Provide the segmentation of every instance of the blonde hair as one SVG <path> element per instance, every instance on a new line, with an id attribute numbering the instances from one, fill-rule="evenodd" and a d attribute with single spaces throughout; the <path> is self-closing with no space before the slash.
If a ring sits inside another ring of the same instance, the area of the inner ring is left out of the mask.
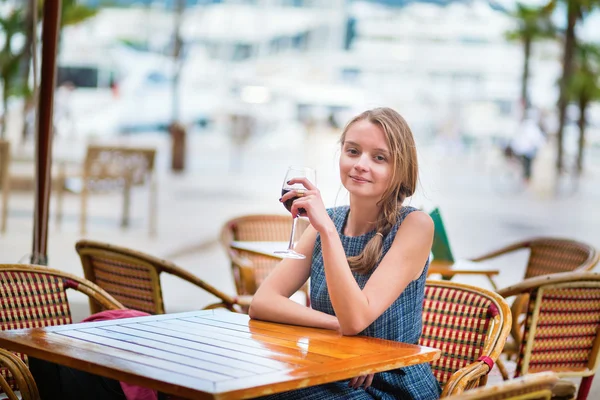
<path id="1" fill-rule="evenodd" d="M 383 250 L 383 242 L 385 237 L 396 223 L 404 201 L 408 197 L 412 196 L 415 191 L 418 179 L 418 165 L 416 148 L 412 132 L 404 118 L 393 109 L 384 107 L 365 111 L 354 118 L 346 125 L 340 139 L 341 146 L 343 147 L 348 130 L 356 122 L 366 120 L 382 129 L 391 155 L 392 173 L 389 186 L 377 204 L 382 208 L 375 225 L 377 234 L 373 236 L 359 255 L 348 257 L 349 266 L 354 272 L 367 273 L 371 271 L 382 256 Z"/>

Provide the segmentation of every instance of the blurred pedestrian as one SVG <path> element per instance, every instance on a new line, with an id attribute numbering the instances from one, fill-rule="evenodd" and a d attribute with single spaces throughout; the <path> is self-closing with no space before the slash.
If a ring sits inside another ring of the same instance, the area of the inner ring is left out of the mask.
<path id="1" fill-rule="evenodd" d="M 546 138 L 540 126 L 540 116 L 536 108 L 531 108 L 527 110 L 524 118 L 520 125 L 517 133 L 510 143 L 510 152 L 519 158 L 523 167 L 523 179 L 526 184 L 530 183 L 532 171 L 532 164 L 538 151 L 546 143 Z"/>

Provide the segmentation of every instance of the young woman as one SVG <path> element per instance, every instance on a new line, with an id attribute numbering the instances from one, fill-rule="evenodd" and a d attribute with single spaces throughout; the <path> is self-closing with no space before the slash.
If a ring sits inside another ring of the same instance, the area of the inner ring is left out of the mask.
<path id="1" fill-rule="evenodd" d="M 306 188 L 285 193 L 280 202 L 296 197 L 290 212 L 295 216 L 304 208 L 310 224 L 296 246 L 296 251 L 307 256 L 304 260 L 284 259 L 262 284 L 254 297 L 249 312 L 250 318 L 336 330 L 345 335 L 364 335 L 408 343 L 417 343 L 421 334 L 424 288 L 434 228 L 433 223 L 428 215 L 402 203 L 414 193 L 418 178 L 418 166 L 414 140 L 410 129 L 404 119 L 391 108 L 377 108 L 362 113 L 349 122 L 341 136 L 340 178 L 350 195 L 350 206 L 326 209 L 317 188 L 305 178 L 291 180 L 289 184 L 300 183 Z M 372 375 L 356 377 L 351 380 L 283 393 L 268 398 L 295 399 L 394 399 L 438 399 L 440 388 L 427 363 Z M 305 307 L 289 299 L 310 277 L 312 309 Z"/>

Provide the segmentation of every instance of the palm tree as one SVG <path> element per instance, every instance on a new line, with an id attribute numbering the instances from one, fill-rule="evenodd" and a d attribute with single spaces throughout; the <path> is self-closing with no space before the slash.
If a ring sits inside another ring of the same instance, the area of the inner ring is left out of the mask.
<path id="1" fill-rule="evenodd" d="M 516 29 L 506 32 L 506 36 L 508 40 L 521 42 L 523 45 L 524 59 L 521 88 L 521 99 L 525 107 L 529 107 L 530 103 L 528 93 L 528 82 L 530 74 L 530 69 L 529 67 L 533 41 L 544 39 L 554 38 L 556 29 L 550 19 L 553 10 L 553 6 L 537 7 L 530 7 L 517 2 L 516 11 L 511 15 L 517 20 L 517 25 Z"/>
<path id="2" fill-rule="evenodd" d="M 557 137 L 558 144 L 556 166 L 559 173 L 563 167 L 563 133 L 566 120 L 566 111 L 569 99 L 569 88 L 574 70 L 574 57 L 577 44 L 576 31 L 576 27 L 579 22 L 583 20 L 588 13 L 600 5 L 600 0 L 562 0 L 565 4 L 567 11 L 567 23 L 564 36 L 562 68 L 563 70 L 560 82 L 560 92 L 558 104 L 559 122 Z M 548 6 L 555 6 L 558 0 L 551 0 Z"/>
<path id="3" fill-rule="evenodd" d="M 23 53 L 19 57 L 21 85 L 24 89 L 22 93 L 25 97 L 24 108 L 24 115 L 26 115 L 29 108 L 35 106 L 35 102 L 33 100 L 35 88 L 29 88 L 29 79 L 32 63 L 34 43 L 34 37 L 37 30 L 37 22 L 42 18 L 43 0 L 28 0 L 26 5 L 25 18 L 22 28 L 22 32 L 26 38 Z M 78 4 L 77 0 L 62 0 L 61 17 L 60 24 L 61 28 L 65 26 L 78 24 L 96 15 L 97 11 L 84 5 Z M 27 126 L 24 126 L 22 137 L 26 137 Z"/>
<path id="4" fill-rule="evenodd" d="M 568 100 L 578 103 L 580 113 L 578 122 L 579 132 L 577 166 L 577 172 L 581 175 L 583 163 L 583 151 L 585 142 L 586 112 L 589 105 L 592 101 L 600 100 L 600 45 L 587 43 L 579 43 L 575 51 L 574 64 L 574 73 L 569 83 L 568 92 Z"/>

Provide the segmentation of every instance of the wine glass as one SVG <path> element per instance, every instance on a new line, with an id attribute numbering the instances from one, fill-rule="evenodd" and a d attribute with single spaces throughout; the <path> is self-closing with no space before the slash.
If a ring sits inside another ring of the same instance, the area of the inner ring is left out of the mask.
<path id="1" fill-rule="evenodd" d="M 282 196 L 292 190 L 305 189 L 303 185 L 299 183 L 291 184 L 287 184 L 291 179 L 298 178 L 307 178 L 312 183 L 316 185 L 316 172 L 314 169 L 306 167 L 300 167 L 290 166 L 288 169 L 283 182 L 281 194 Z M 288 248 L 287 250 L 274 251 L 274 253 L 284 258 L 303 259 L 306 257 L 305 256 L 294 251 L 294 241 L 297 218 L 297 216 L 293 218 L 292 228 Z M 298 197 L 294 197 L 284 202 L 284 206 L 290 211 L 293 203 Z M 306 210 L 299 208 L 299 215 L 304 215 Z"/>

